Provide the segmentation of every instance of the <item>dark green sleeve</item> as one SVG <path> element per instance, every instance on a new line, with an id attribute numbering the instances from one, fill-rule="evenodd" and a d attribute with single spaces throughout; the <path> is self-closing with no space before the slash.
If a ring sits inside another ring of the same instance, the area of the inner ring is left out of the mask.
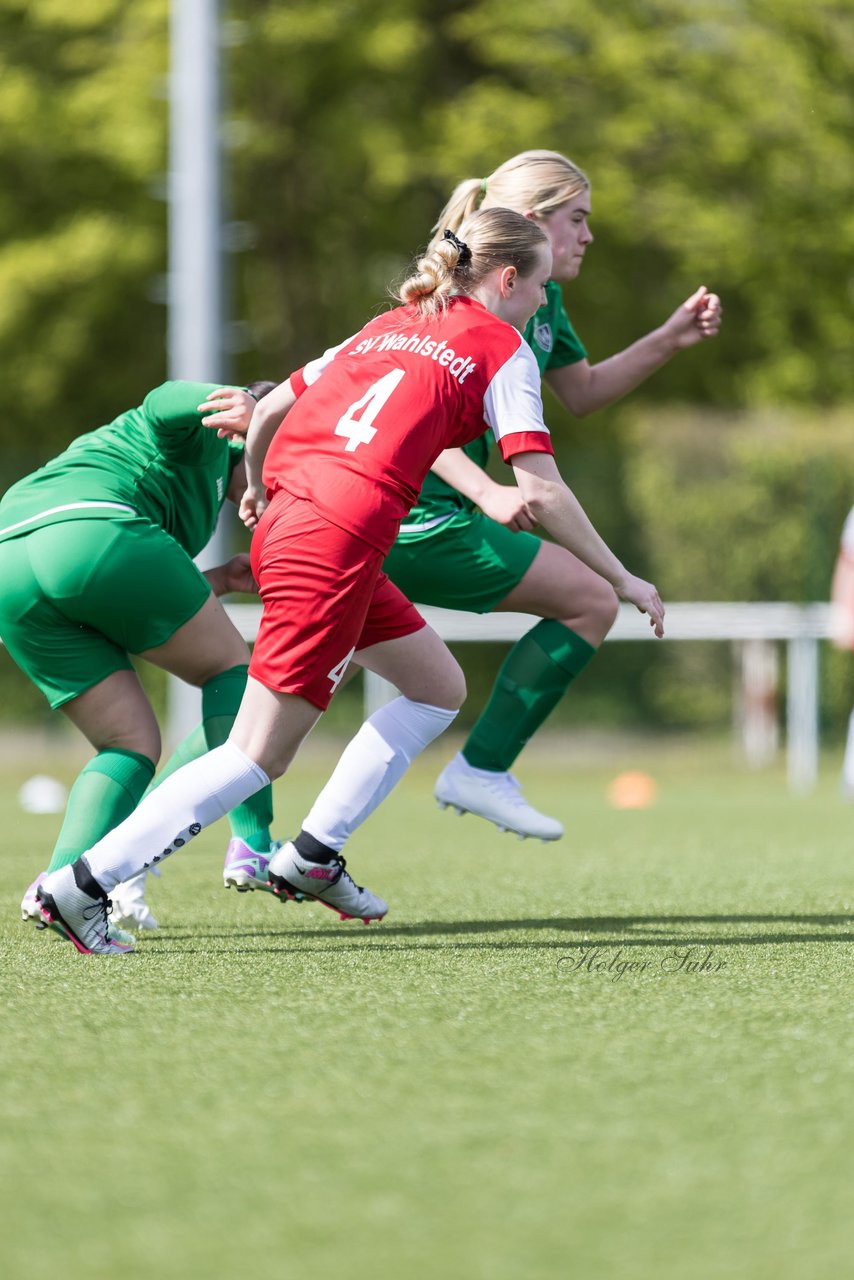
<path id="1" fill-rule="evenodd" d="M 169 381 L 149 392 L 142 405 L 142 413 L 165 455 L 179 455 L 196 442 L 199 430 L 208 430 L 201 427 L 201 417 L 198 408 L 213 391 L 220 389 L 223 384 L 199 383 L 184 381 Z"/>
<path id="2" fill-rule="evenodd" d="M 562 367 L 576 363 L 586 358 L 587 352 L 574 330 L 565 311 L 562 307 L 555 317 L 554 345 L 547 364 L 546 369 L 550 369 Z"/>

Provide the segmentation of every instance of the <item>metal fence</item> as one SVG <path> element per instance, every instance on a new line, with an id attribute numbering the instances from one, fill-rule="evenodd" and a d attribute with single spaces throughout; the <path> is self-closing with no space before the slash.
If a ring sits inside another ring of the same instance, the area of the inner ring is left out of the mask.
<path id="1" fill-rule="evenodd" d="M 821 603 L 802 605 L 784 603 L 694 602 L 667 605 L 665 644 L 684 641 L 728 641 L 735 647 L 740 681 L 736 721 L 745 759 L 754 768 L 767 764 L 776 751 L 779 731 L 776 703 L 779 645 L 786 645 L 787 692 L 785 714 L 787 773 L 790 788 L 806 792 L 817 781 L 819 736 L 818 692 L 819 642 L 833 636 L 834 606 Z M 478 614 L 418 606 L 428 623 L 448 642 L 514 642 L 535 624 L 531 615 L 516 613 Z M 607 639 L 610 643 L 648 641 L 655 639 L 646 617 L 625 603 Z M 250 642 L 255 639 L 261 614 L 261 605 L 228 605 L 227 610 L 241 634 Z M 395 695 L 395 690 L 373 673 L 365 673 L 365 715 Z"/>

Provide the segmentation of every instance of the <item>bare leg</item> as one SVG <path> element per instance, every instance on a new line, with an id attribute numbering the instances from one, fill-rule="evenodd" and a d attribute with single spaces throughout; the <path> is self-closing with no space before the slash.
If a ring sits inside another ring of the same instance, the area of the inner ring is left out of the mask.
<path id="1" fill-rule="evenodd" d="M 121 749 L 134 752 L 147 757 L 156 765 L 161 748 L 159 727 L 148 699 L 135 672 L 130 670 L 122 670 L 113 673 L 94 686 L 62 706 L 61 711 L 84 735 L 96 750 Z"/>
<path id="2" fill-rule="evenodd" d="M 542 618 L 559 620 L 595 648 L 600 645 L 612 627 L 617 615 L 618 600 L 612 586 L 568 551 L 554 544 L 543 542 L 533 562 L 520 582 L 496 607 L 496 611 L 526 612 Z"/>
<path id="3" fill-rule="evenodd" d="M 230 739 L 273 780 L 285 773 L 301 744 L 321 715 L 319 709 L 301 697 L 271 690 L 250 676 L 242 703 Z"/>
<path id="4" fill-rule="evenodd" d="M 247 663 L 249 659 L 249 649 L 216 597 L 211 595 L 195 615 L 179 628 L 164 644 L 140 653 L 139 656 L 193 685 L 200 686 L 222 671 L 234 666 Z"/>
<path id="5" fill-rule="evenodd" d="M 151 781 L 160 749 L 159 729 L 151 707 L 135 672 L 123 669 L 112 674 L 62 707 L 67 718 L 85 735 L 97 752 L 80 772 L 71 790 L 63 822 L 49 862 L 48 873 L 73 862 L 88 848 L 126 818 L 133 810 Z M 148 909 L 140 906 L 149 927 L 156 927 L 156 922 Z M 25 911 L 26 896 L 21 911 L 29 918 L 37 918 L 32 911 Z"/>
<path id="6" fill-rule="evenodd" d="M 343 753 L 331 777 L 306 818 L 295 845 L 304 856 L 322 861 L 341 851 L 352 833 L 364 822 L 399 781 L 413 759 L 453 721 L 466 693 L 462 670 L 436 633 L 428 626 L 411 635 L 378 644 L 356 653 L 354 662 L 382 676 L 400 688 L 402 696 L 376 711 L 364 724 Z"/>
<path id="7" fill-rule="evenodd" d="M 462 670 L 445 644 L 431 627 L 426 626 L 417 632 L 358 651 L 352 662 L 388 680 L 408 699 L 457 711 L 466 696 L 465 679 Z"/>
<path id="8" fill-rule="evenodd" d="M 247 647 L 216 598 L 210 595 L 202 608 L 163 645 L 146 652 L 143 657 L 202 689 L 202 723 L 179 745 L 153 784 L 159 787 L 172 772 L 207 751 L 222 745 L 229 737 L 245 691 L 249 656 Z M 228 814 L 231 837 L 225 855 L 224 877 L 228 870 L 230 884 L 236 867 L 241 869 L 240 884 L 252 889 L 266 887 L 266 859 L 273 844 L 271 829 L 273 818 L 272 790 L 268 785 L 251 795 Z M 254 869 L 261 878 L 245 874 Z"/>

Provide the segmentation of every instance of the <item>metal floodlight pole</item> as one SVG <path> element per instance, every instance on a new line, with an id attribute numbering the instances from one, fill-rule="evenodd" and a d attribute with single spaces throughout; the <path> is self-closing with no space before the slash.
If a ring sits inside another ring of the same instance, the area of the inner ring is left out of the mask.
<path id="1" fill-rule="evenodd" d="M 172 0 L 170 30 L 169 264 L 168 368 L 170 378 L 217 382 L 223 378 L 222 322 L 223 298 L 221 248 L 221 174 L 219 136 L 220 92 L 219 57 L 219 0 Z"/>
<path id="2" fill-rule="evenodd" d="M 172 0 L 170 17 L 168 228 L 168 378 L 210 382 L 227 380 L 223 350 L 223 282 L 221 228 L 221 173 L 219 131 L 220 101 L 219 0 Z M 199 692 L 172 677 L 169 686 L 168 737 L 174 742 L 184 737 L 200 720 Z M 199 560 L 203 568 L 224 561 L 228 553 L 222 519 Z"/>

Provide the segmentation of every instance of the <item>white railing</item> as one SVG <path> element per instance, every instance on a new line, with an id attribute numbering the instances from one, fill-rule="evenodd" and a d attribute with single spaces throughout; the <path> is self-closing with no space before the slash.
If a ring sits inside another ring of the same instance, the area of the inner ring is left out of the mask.
<path id="1" fill-rule="evenodd" d="M 827 604 L 691 602 L 667 605 L 665 644 L 680 641 L 728 641 L 738 648 L 741 675 L 738 723 L 747 762 L 755 768 L 768 762 L 776 749 L 778 732 L 776 710 L 777 643 L 786 643 L 787 663 L 786 743 L 788 784 L 795 790 L 804 791 L 812 788 L 817 778 L 819 738 L 818 691 L 819 641 L 833 635 L 834 607 Z M 418 606 L 426 620 L 448 642 L 485 641 L 514 642 L 535 624 L 531 614 L 495 613 L 485 615 Z M 647 641 L 655 639 L 646 617 L 624 603 L 607 641 Z M 261 605 L 228 605 L 227 611 L 247 642 L 255 639 L 261 614 Z M 391 686 L 371 673 L 365 673 L 365 714 L 395 695 Z"/>

